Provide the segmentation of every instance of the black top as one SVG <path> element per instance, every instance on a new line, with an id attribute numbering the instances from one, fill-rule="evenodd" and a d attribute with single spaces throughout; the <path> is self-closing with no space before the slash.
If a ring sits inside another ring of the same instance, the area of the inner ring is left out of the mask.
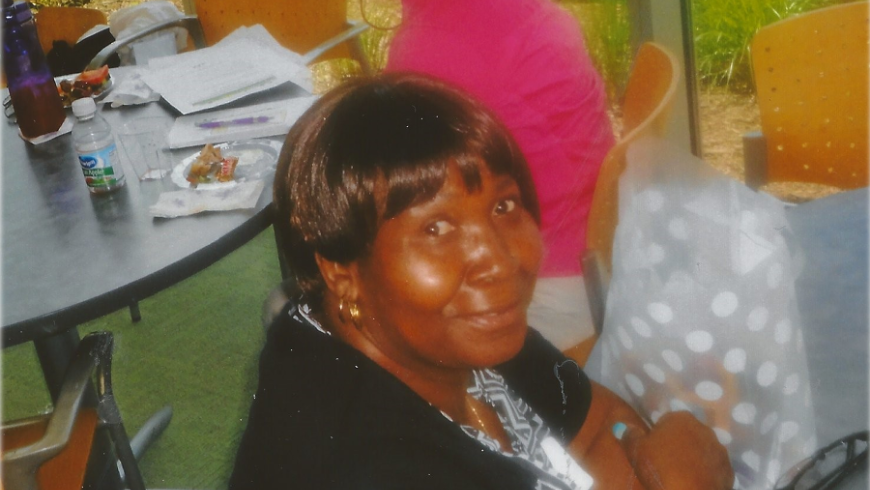
<path id="1" fill-rule="evenodd" d="M 412 390 L 357 350 L 314 329 L 303 316 L 288 306 L 271 327 L 261 356 L 259 384 L 229 486 L 230 490 L 307 489 L 405 489 L 533 489 L 537 480 L 533 472 L 523 466 L 521 461 L 484 448 Z M 565 445 L 572 440 L 585 420 L 591 399 L 590 383 L 581 369 L 530 328 L 523 350 L 514 359 L 496 368 L 512 390 L 525 400 L 550 427 L 552 435 Z"/>

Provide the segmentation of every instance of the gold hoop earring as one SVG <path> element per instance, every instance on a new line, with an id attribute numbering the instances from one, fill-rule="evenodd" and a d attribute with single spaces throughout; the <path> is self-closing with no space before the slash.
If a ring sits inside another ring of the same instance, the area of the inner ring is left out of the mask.
<path id="1" fill-rule="evenodd" d="M 346 301 L 343 297 L 340 301 L 338 308 L 339 319 L 344 323 L 348 323 L 348 319 L 345 315 L 349 315 L 351 321 L 357 329 L 361 329 L 360 320 L 361 315 L 357 303 Z"/>

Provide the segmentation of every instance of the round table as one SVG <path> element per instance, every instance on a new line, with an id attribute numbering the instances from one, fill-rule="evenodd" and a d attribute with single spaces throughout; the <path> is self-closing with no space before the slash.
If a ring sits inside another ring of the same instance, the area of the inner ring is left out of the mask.
<path id="1" fill-rule="evenodd" d="M 17 126 L 3 122 L 2 208 L 3 224 L 2 269 L 3 280 L 2 339 L 4 347 L 34 340 L 52 396 L 78 338 L 73 327 L 135 303 L 200 271 L 256 236 L 271 224 L 271 174 L 254 209 L 205 213 L 172 219 L 152 218 L 147 211 L 162 192 L 178 190 L 169 177 L 155 181 L 138 181 L 127 159 L 121 155 L 128 185 L 110 195 L 93 195 L 88 192 L 69 134 L 39 145 L 26 144 L 17 134 Z M 104 107 L 97 110 L 115 129 L 126 121 L 142 117 L 163 117 L 170 126 L 177 113 L 163 102 L 115 109 Z M 272 92 L 268 98 L 302 95 L 302 91 L 289 84 Z M 198 146 L 171 152 L 176 163 L 198 151 Z"/>

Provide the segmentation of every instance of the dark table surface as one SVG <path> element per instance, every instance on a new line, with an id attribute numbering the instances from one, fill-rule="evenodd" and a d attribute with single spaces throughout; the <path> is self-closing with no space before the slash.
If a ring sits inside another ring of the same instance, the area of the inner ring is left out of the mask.
<path id="1" fill-rule="evenodd" d="M 270 224 L 271 175 L 254 209 L 202 214 L 174 219 L 151 218 L 146 211 L 161 192 L 177 190 L 168 177 L 161 181 L 138 181 L 126 159 L 121 156 L 128 184 L 115 194 L 98 196 L 89 193 L 74 153 L 70 134 L 37 146 L 26 144 L 18 137 L 16 125 L 2 124 L 2 270 L 3 284 L 2 333 L 5 346 L 33 340 L 96 318 L 151 295 L 199 271 L 254 237 Z M 115 129 L 124 121 L 144 116 L 163 116 L 169 124 L 177 116 L 172 108 L 160 102 L 116 109 L 106 107 L 99 111 Z M 176 163 L 199 150 L 195 147 L 171 152 Z M 294 93 L 294 89 L 285 87 L 283 96 Z"/>

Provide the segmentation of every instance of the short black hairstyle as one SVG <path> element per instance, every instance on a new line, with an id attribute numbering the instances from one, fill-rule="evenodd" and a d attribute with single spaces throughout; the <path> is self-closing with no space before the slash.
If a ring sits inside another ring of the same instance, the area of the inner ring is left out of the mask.
<path id="1" fill-rule="evenodd" d="M 331 262 L 348 263 L 368 254 L 381 224 L 410 207 L 433 198 L 446 180 L 448 165 L 456 164 L 469 191 L 476 191 L 481 184 L 480 165 L 485 165 L 495 175 L 510 175 L 518 185 L 524 206 L 540 224 L 540 213 L 532 177 L 520 149 L 507 130 L 491 112 L 460 90 L 426 76 L 406 72 L 351 79 L 323 95 L 295 124 L 288 135 L 279 158 L 274 184 L 274 224 L 281 253 L 311 308 L 320 310 L 325 286 L 315 259 L 315 252 Z"/>

